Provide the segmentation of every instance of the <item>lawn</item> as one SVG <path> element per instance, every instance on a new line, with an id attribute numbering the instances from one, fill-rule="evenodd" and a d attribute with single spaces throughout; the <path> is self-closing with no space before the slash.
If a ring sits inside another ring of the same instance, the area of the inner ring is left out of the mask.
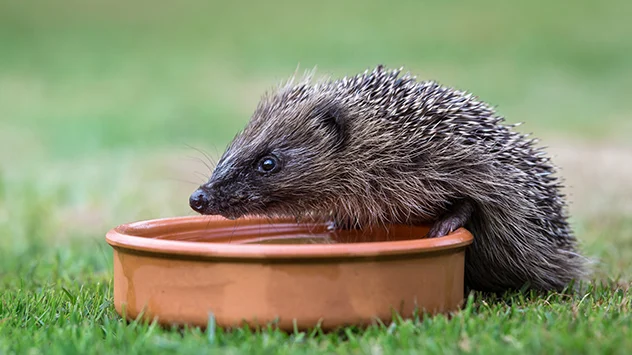
<path id="1" fill-rule="evenodd" d="M 237 4 L 188 0 L 170 4 L 145 1 L 1 1 L 0 11 L 0 354 L 143 353 L 178 352 L 339 353 L 632 353 L 632 117 L 632 26 L 629 22 L 632 2 L 623 0 L 562 2 L 558 1 L 399 2 L 329 1 L 284 3 L 278 0 Z M 142 219 L 194 214 L 188 207 L 188 194 L 210 174 L 202 151 L 216 159 L 232 136 L 244 125 L 262 93 L 296 72 L 317 67 L 318 74 L 351 75 L 380 63 L 405 67 L 422 78 L 469 90 L 494 105 L 511 122 L 525 121 L 521 128 L 543 138 L 567 183 L 573 226 L 586 254 L 596 260 L 590 286 L 574 296 L 552 294 L 541 297 L 514 294 L 497 301 L 475 293 L 461 312 L 364 330 L 346 329 L 328 335 L 317 332 L 286 334 L 270 329 L 204 332 L 197 329 L 173 330 L 139 322 L 124 323 L 112 309 L 111 250 L 104 240 L 105 231 L 119 224 Z"/>

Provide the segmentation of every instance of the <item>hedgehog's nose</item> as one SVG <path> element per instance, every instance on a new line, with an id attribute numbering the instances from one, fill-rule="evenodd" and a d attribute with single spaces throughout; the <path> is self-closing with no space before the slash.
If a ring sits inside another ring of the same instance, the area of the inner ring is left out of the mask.
<path id="1" fill-rule="evenodd" d="M 209 198 L 205 190 L 201 189 L 197 189 L 196 191 L 192 193 L 189 200 L 189 204 L 192 209 L 199 213 L 203 213 L 208 208 L 209 204 Z"/>

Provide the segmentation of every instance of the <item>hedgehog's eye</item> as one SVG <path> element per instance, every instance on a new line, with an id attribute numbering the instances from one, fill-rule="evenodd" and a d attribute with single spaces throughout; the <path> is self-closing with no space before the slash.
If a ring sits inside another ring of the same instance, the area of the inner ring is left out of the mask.
<path id="1" fill-rule="evenodd" d="M 257 170 L 261 173 L 272 173 L 277 171 L 280 169 L 280 165 L 278 160 L 276 156 L 271 155 L 267 155 L 267 156 L 262 157 L 259 161 L 257 165 Z"/>

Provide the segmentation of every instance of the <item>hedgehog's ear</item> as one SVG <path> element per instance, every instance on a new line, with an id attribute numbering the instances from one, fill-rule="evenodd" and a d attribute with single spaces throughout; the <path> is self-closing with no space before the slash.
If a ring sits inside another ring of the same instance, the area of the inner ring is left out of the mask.
<path id="1" fill-rule="evenodd" d="M 334 102 L 329 102 L 325 103 L 323 102 L 317 104 L 314 108 L 312 112 L 313 117 L 326 129 L 331 130 L 337 137 L 336 144 L 343 144 L 346 142 L 347 134 L 347 120 L 346 113 Z"/>

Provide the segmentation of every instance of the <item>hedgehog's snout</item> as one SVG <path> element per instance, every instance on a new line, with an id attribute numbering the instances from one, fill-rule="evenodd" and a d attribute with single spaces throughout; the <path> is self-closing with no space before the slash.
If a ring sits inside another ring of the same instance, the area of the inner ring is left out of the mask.
<path id="1" fill-rule="evenodd" d="M 200 187 L 190 195 L 189 204 L 192 209 L 197 212 L 204 215 L 218 215 L 225 211 L 228 207 L 228 201 L 222 196 L 224 195 L 216 186 L 209 184 L 205 184 Z"/>
<path id="2" fill-rule="evenodd" d="M 218 186 L 214 184 L 206 184 L 201 186 L 190 195 L 189 202 L 190 207 L 195 211 L 204 215 L 221 215 L 226 218 L 233 219 L 240 217 L 243 213 L 244 206 L 248 201 L 248 196 L 240 192 L 235 192 L 228 190 L 226 186 Z"/>
<path id="3" fill-rule="evenodd" d="M 214 210 L 211 195 L 209 190 L 201 187 L 194 191 L 191 195 L 189 199 L 189 204 L 192 209 L 197 212 L 203 214 L 214 214 Z"/>

